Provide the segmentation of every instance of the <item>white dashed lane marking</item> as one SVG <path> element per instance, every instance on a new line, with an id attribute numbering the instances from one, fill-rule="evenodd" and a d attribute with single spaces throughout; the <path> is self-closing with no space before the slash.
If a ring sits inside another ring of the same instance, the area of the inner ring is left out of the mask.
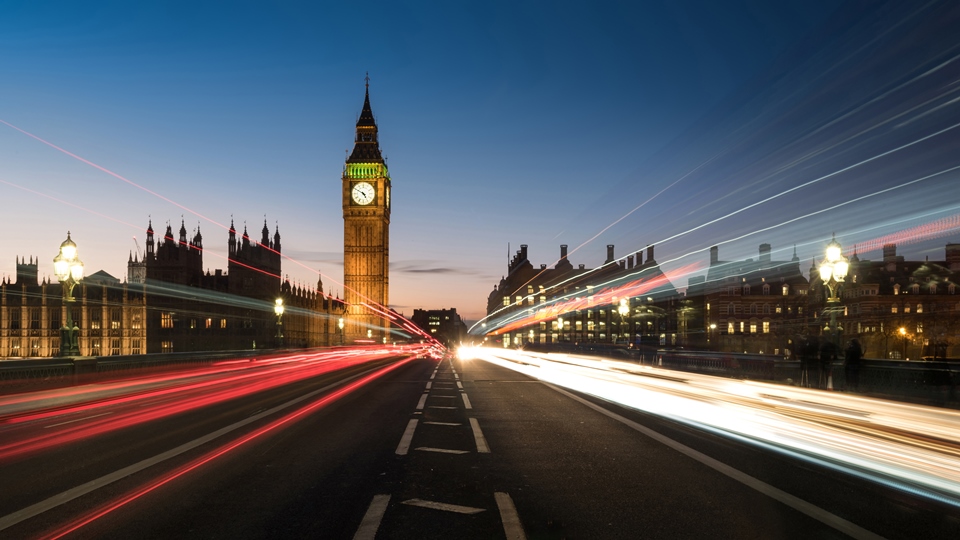
<path id="1" fill-rule="evenodd" d="M 355 540 L 374 540 L 391 496 L 389 495 L 379 494 L 381 495 L 375 495 L 368 509 L 363 518 L 359 528 L 353 538 Z"/>
<path id="2" fill-rule="evenodd" d="M 476 443 L 478 453 L 490 453 L 490 449 L 481 430 L 478 422 L 476 418 L 469 418 L 470 423 Z"/>
<path id="3" fill-rule="evenodd" d="M 466 393 L 462 393 L 461 395 L 464 405 L 466 409 L 472 409 L 472 406 L 470 401 Z"/>
<path id="4" fill-rule="evenodd" d="M 408 453 L 414 432 L 416 428 L 418 421 L 417 419 L 410 419 L 396 451 L 396 455 L 405 455 Z"/>

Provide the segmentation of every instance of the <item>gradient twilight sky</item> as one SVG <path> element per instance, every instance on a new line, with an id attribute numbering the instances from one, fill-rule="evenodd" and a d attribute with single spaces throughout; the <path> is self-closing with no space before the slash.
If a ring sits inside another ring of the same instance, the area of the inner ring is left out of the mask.
<path id="1" fill-rule="evenodd" d="M 135 235 L 142 250 L 148 215 L 160 234 L 167 222 L 203 232 L 205 268 L 226 268 L 226 230 L 232 217 L 258 239 L 265 215 L 271 231 L 279 223 L 284 253 L 303 264 L 284 261 L 284 273 L 300 283 L 314 284 L 321 270 L 325 291 L 342 296 L 341 172 L 363 99 L 364 74 L 369 71 L 371 101 L 393 181 L 390 305 L 409 316 L 414 308 L 455 308 L 469 320 L 482 316 L 488 294 L 506 270 L 508 251 L 528 243 L 533 264 L 554 264 L 561 244 L 570 244 L 572 263 L 599 266 L 612 243 L 619 258 L 656 242 L 656 259 L 666 266 L 706 261 L 709 246 L 721 243 L 721 259 L 755 257 L 758 243 L 773 243 L 775 258 L 819 256 L 832 231 L 846 247 L 960 212 L 960 127 L 960 42 L 955 37 L 960 7 L 953 1 L 869 3 L 808 0 L 489 2 L 35 2 L 0 2 L 0 119 L 129 180 L 125 182 L 0 123 L 0 192 L 3 198 L 0 274 L 14 275 L 16 257 L 39 257 L 42 275 L 52 276 L 52 259 L 69 229 L 89 273 L 102 269 L 123 279 Z M 948 236 L 905 244 L 900 253 L 942 259 L 944 242 L 960 242 L 960 231 L 947 230 Z"/>

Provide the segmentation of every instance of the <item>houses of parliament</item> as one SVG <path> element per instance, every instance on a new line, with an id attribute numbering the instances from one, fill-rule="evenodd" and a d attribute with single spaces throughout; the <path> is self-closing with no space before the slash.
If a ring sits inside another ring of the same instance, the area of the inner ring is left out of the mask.
<path id="1" fill-rule="evenodd" d="M 315 286 L 295 284 L 281 278 L 281 238 L 278 226 L 272 234 L 265 220 L 259 239 L 252 239 L 245 225 L 241 234 L 232 222 L 227 234 L 228 269 L 203 270 L 203 239 L 199 227 L 189 237 L 183 220 L 176 236 L 170 223 L 162 235 L 156 235 L 151 221 L 147 222 L 145 251 L 129 255 L 125 281 L 100 271 L 86 277 L 72 291 L 76 302 L 65 303 L 61 283 L 40 278 L 40 259 L 32 257 L 16 260 L 16 277 L 0 280 L 0 358 L 52 357 L 60 354 L 60 332 L 65 320 L 72 319 L 79 332 L 78 345 L 82 356 L 102 356 L 287 347 L 316 347 L 387 338 L 390 197 L 391 183 L 379 146 L 377 126 L 370 106 L 368 78 L 364 102 L 356 127 L 355 149 L 347 159 L 342 175 L 345 299 L 327 296 L 319 279 Z M 276 300 L 283 300 L 283 317 L 274 314 Z"/>

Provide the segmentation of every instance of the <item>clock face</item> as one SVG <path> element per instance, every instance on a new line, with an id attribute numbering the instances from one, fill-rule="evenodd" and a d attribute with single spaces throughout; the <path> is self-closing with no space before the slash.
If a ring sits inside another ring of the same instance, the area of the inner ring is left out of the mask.
<path id="1" fill-rule="evenodd" d="M 375 192 L 374 187 L 370 184 L 366 182 L 355 183 L 352 189 L 352 198 L 354 202 L 360 205 L 368 205 L 374 200 Z"/>

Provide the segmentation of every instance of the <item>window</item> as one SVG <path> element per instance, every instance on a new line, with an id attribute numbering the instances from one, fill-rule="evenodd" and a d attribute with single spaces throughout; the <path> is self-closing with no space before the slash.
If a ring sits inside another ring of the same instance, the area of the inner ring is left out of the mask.
<path id="1" fill-rule="evenodd" d="M 750 309 L 750 314 L 754 314 L 753 315 L 757 314 L 758 309 L 756 304 L 751 304 Z"/>
<path id="2" fill-rule="evenodd" d="M 770 289 L 769 284 L 764 284 L 762 290 L 762 294 L 765 295 L 769 295 Z"/>
<path id="3" fill-rule="evenodd" d="M 38 357 L 40 352 L 39 345 L 39 340 L 35 339 L 31 339 L 30 350 L 29 354 L 33 357 Z"/>
<path id="4" fill-rule="evenodd" d="M 782 295 L 786 296 L 789 295 L 789 289 L 790 291 L 789 285 L 784 284 L 782 288 Z"/>
<path id="5" fill-rule="evenodd" d="M 895 295 L 899 295 L 900 291 L 900 286 L 899 284 L 895 284 L 893 287 L 893 294 Z"/>
<path id="6" fill-rule="evenodd" d="M 910 287 L 910 293 L 913 294 L 918 294 L 919 292 L 919 284 L 913 283 Z"/>
<path id="7" fill-rule="evenodd" d="M 895 314 L 898 313 L 898 309 L 897 305 L 891 305 L 891 313 Z"/>
<path id="8" fill-rule="evenodd" d="M 751 293 L 751 288 L 749 284 L 747 284 L 743 286 L 743 294 L 746 295 L 750 295 Z"/>
<path id="9" fill-rule="evenodd" d="M 173 312 L 163 312 L 161 315 L 161 328 L 169 329 L 174 327 L 173 318 Z"/>
<path id="10" fill-rule="evenodd" d="M 102 314 L 100 308 L 95 308 L 90 310 L 90 329 L 97 330 L 101 328 Z"/>
<path id="11" fill-rule="evenodd" d="M 522 303 L 522 296 L 520 295 L 516 295 L 515 300 L 517 305 L 521 305 Z"/>
<path id="12" fill-rule="evenodd" d="M 745 331 L 745 323 L 746 322 L 742 321 L 740 323 L 740 333 L 744 333 Z"/>
<path id="13" fill-rule="evenodd" d="M 935 283 L 931 283 L 929 287 L 929 294 L 937 294 L 937 286 Z"/>
<path id="14" fill-rule="evenodd" d="M 173 342 L 168 340 L 164 341 L 162 341 L 161 346 L 162 352 L 164 353 L 168 353 L 173 352 Z"/>
<path id="15" fill-rule="evenodd" d="M 948 294 L 952 294 L 951 295 L 955 294 L 955 285 L 951 283 L 948 287 Z"/>
<path id="16" fill-rule="evenodd" d="M 757 332 L 757 325 L 755 322 L 751 322 L 750 327 L 750 333 L 752 334 L 756 334 Z"/>
<path id="17" fill-rule="evenodd" d="M 92 356 L 101 356 L 101 343 L 100 339 L 96 338 L 91 340 Z"/>
<path id="18" fill-rule="evenodd" d="M 923 305 L 921 304 L 917 304 L 916 313 L 920 314 L 923 313 Z"/>
<path id="19" fill-rule="evenodd" d="M 775 310 L 776 313 L 778 314 L 782 313 L 782 308 L 780 304 L 777 304 Z"/>
<path id="20" fill-rule="evenodd" d="M 121 355 L 121 341 L 118 337 L 111 340 L 111 355 Z"/>
<path id="21" fill-rule="evenodd" d="M 224 318 L 223 317 L 220 321 L 220 328 L 222 329 L 226 329 L 227 327 L 227 320 Z"/>
<path id="22" fill-rule="evenodd" d="M 39 308 L 33 308 L 30 310 L 31 324 L 31 329 L 36 329 L 34 330 L 40 329 L 40 317 L 41 313 Z"/>
<path id="23" fill-rule="evenodd" d="M 729 334 L 733 334 L 735 330 L 734 329 L 734 322 L 730 321 L 732 322 L 728 322 L 727 327 L 727 333 Z"/>
<path id="24" fill-rule="evenodd" d="M 111 308 L 111 329 L 117 330 L 121 328 L 122 314 L 122 308 Z M 118 352 L 114 354 L 119 354 Z"/>
<path id="25" fill-rule="evenodd" d="M 762 330 L 764 334 L 766 334 L 770 333 L 770 322 L 768 321 L 763 321 L 762 326 Z"/>
<path id="26" fill-rule="evenodd" d="M 10 310 L 10 330 L 20 330 L 20 309 L 15 307 Z M 19 348 L 19 343 L 16 347 Z"/>
<path id="27" fill-rule="evenodd" d="M 212 326 L 212 318 L 207 318 L 205 321 L 205 327 L 206 329 L 210 329 Z"/>
<path id="28" fill-rule="evenodd" d="M 190 327 L 191 329 L 195 329 L 197 325 L 197 321 L 194 317 L 194 319 L 190 319 Z"/>
<path id="29" fill-rule="evenodd" d="M 141 340 L 139 339 L 133 339 L 131 344 L 132 346 L 132 354 L 141 354 Z"/>
<path id="30" fill-rule="evenodd" d="M 909 313 L 911 312 L 911 308 L 910 305 L 905 305 L 904 308 L 904 313 Z"/>
<path id="31" fill-rule="evenodd" d="M 764 304 L 763 309 L 763 314 L 768 315 L 770 314 L 770 305 L 768 304 Z"/>
<path id="32" fill-rule="evenodd" d="M 141 317 L 139 313 L 135 313 L 131 318 L 131 325 L 133 329 L 138 330 L 141 328 Z"/>
<path id="33" fill-rule="evenodd" d="M 503 299 L 503 306 L 506 307 L 510 305 L 510 297 L 508 296 L 504 296 Z"/>
<path id="34" fill-rule="evenodd" d="M 50 310 L 50 324 L 49 328 L 55 330 L 61 328 L 61 310 L 55 308 Z"/>

